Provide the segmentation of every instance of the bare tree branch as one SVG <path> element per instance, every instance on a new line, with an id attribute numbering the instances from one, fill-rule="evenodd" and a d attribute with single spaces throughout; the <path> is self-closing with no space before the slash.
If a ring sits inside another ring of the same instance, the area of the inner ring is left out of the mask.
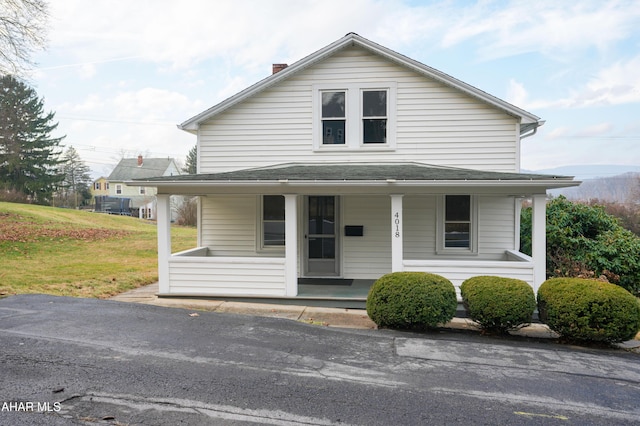
<path id="1" fill-rule="evenodd" d="M 22 77 L 33 67 L 32 55 L 36 50 L 45 49 L 47 38 L 48 4 L 43 0 L 0 0 L 0 75 L 12 75 Z"/>

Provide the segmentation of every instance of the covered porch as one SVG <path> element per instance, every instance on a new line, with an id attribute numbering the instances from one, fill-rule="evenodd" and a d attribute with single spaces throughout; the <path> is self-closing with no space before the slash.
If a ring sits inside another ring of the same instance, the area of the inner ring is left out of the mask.
<path id="1" fill-rule="evenodd" d="M 571 178 L 513 173 L 486 172 L 403 163 L 387 165 L 321 164 L 289 165 L 207 175 L 178 176 L 152 179 L 136 183 L 158 186 L 157 208 L 158 234 L 159 294 L 169 296 L 280 299 L 322 298 L 364 300 L 371 283 L 385 273 L 404 271 L 421 271 L 439 274 L 451 280 L 457 289 L 465 279 L 480 275 L 495 275 L 521 279 L 529 283 L 535 291 L 546 278 L 546 249 L 545 228 L 546 188 L 576 185 Z M 201 197 L 198 248 L 171 254 L 170 212 L 170 195 L 196 195 Z M 533 253 L 531 257 L 518 252 L 520 204 L 523 197 L 531 198 L 533 209 Z M 314 217 L 315 222 L 325 221 L 332 235 L 312 235 L 309 215 L 309 203 L 312 198 L 331 199 L 336 212 L 331 218 Z M 277 229 L 275 237 L 260 228 L 261 201 L 265 196 L 282 198 L 282 223 L 269 224 L 268 230 Z M 324 241 L 336 240 L 331 268 L 325 269 L 323 258 L 310 267 L 310 253 L 317 251 L 308 244 L 317 238 Z M 465 199 L 471 210 L 468 218 L 455 218 L 449 228 L 446 222 L 448 194 Z M 280 243 L 278 249 L 260 247 L 259 238 L 264 231 L 265 237 Z M 205 232 L 234 235 L 216 240 Z M 317 279 L 314 283 L 304 282 L 308 278 Z M 335 280 L 322 282 L 321 278 Z"/>

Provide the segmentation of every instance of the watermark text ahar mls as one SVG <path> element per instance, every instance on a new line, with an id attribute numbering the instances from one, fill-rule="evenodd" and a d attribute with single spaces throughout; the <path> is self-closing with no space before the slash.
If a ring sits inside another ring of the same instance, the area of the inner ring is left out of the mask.
<path id="1" fill-rule="evenodd" d="M 0 412 L 56 412 L 60 411 L 62 407 L 60 402 L 45 402 L 23 401 L 6 401 L 1 403 Z"/>

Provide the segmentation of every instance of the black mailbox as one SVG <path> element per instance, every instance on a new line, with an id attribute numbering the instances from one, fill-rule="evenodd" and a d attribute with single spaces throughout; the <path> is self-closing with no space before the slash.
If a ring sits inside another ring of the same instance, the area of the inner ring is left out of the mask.
<path id="1" fill-rule="evenodd" d="M 345 236 L 363 236 L 363 228 L 365 228 L 361 225 L 348 225 L 346 226 L 345 227 Z"/>

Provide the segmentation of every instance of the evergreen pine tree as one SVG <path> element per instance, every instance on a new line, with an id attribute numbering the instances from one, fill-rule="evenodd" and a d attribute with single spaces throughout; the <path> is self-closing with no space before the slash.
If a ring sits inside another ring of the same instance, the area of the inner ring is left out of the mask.
<path id="1" fill-rule="evenodd" d="M 60 161 L 59 143 L 65 137 L 52 138 L 50 134 L 57 128 L 58 123 L 53 123 L 54 112 L 44 113 L 44 100 L 39 98 L 34 90 L 12 76 L 1 76 L 0 81 L 0 187 L 26 194 L 36 203 L 45 204 L 50 203 L 52 195 L 64 177 L 59 170 Z"/>
<path id="2" fill-rule="evenodd" d="M 88 193 L 90 198 L 89 188 L 91 183 L 90 170 L 73 146 L 67 148 L 62 157 L 62 170 L 64 177 L 60 192 L 60 196 L 63 202 L 68 206 L 79 207 L 85 199 Z"/>
<path id="3" fill-rule="evenodd" d="M 182 170 L 184 172 L 188 174 L 197 174 L 197 145 L 194 145 L 187 155 L 186 159 L 186 163 Z"/>

